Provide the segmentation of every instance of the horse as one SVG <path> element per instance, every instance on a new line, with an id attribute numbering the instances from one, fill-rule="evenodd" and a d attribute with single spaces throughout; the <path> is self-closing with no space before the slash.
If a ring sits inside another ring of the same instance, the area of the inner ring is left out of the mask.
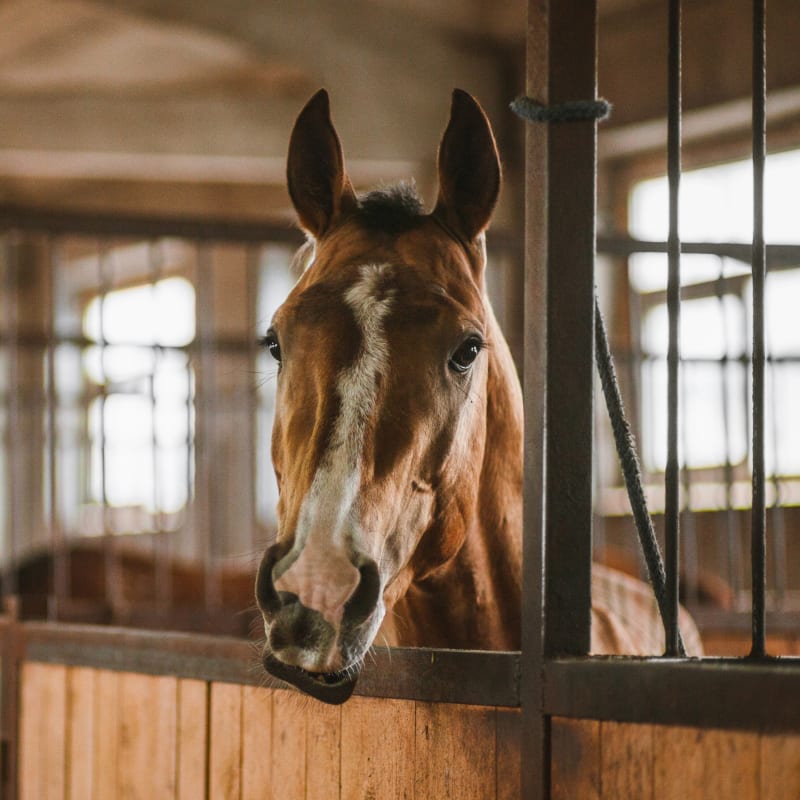
<path id="1" fill-rule="evenodd" d="M 357 195 L 347 175 L 340 140 L 332 122 L 327 91 L 319 90 L 300 112 L 291 134 L 287 162 L 287 188 L 307 241 L 296 257 L 303 274 L 275 315 L 262 342 L 277 364 L 276 406 L 271 449 L 279 489 L 277 538 L 264 554 L 256 575 L 255 595 L 264 623 L 263 665 L 268 673 L 327 703 L 343 703 L 353 690 L 364 658 L 378 636 L 389 645 L 500 650 L 520 648 L 523 452 L 522 396 L 515 365 L 486 295 L 486 234 L 501 188 L 501 165 L 488 116 L 471 95 L 456 88 L 438 152 L 438 198 L 428 213 L 410 183 Z M 632 578 L 598 567 L 593 580 L 592 651 L 601 654 L 656 648 L 649 634 L 628 635 L 624 597 L 633 622 L 647 615 L 644 631 L 661 629 L 650 589 Z"/>

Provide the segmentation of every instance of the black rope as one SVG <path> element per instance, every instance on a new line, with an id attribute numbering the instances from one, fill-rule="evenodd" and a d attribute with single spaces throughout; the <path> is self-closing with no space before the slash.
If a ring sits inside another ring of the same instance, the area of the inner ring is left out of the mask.
<path id="1" fill-rule="evenodd" d="M 602 121 L 608 117 L 612 108 L 609 102 L 601 98 L 590 101 L 575 101 L 549 105 L 545 105 L 527 96 L 518 96 L 510 105 L 511 110 L 523 119 L 530 122 L 566 122 L 592 120 Z"/>
<path id="2" fill-rule="evenodd" d="M 605 327 L 598 300 L 595 294 L 595 337 L 596 359 L 603 392 L 608 410 L 615 443 L 639 539 L 666 633 L 666 621 L 668 617 L 668 604 L 665 569 L 643 488 L 641 473 L 634 437 L 626 417 Z M 685 648 L 678 630 L 678 655 L 685 656 Z"/>
<path id="3" fill-rule="evenodd" d="M 596 360 L 619 459 L 640 543 L 664 627 L 665 637 L 669 641 L 668 623 L 670 612 L 664 565 L 651 516 L 648 510 L 634 438 L 626 417 L 597 295 L 595 293 L 595 338 Z M 611 105 L 606 100 L 576 101 L 546 106 L 526 96 L 520 96 L 510 104 L 512 111 L 525 120 L 531 122 L 564 122 L 605 119 L 610 115 Z M 677 630 L 677 655 L 685 656 L 685 647 L 679 630 Z"/>

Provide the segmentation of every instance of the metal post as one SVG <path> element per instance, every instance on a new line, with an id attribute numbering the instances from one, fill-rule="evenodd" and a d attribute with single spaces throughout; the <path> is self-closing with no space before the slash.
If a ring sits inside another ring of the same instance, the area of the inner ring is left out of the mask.
<path id="1" fill-rule="evenodd" d="M 549 797 L 549 722 L 543 711 L 543 660 L 554 655 L 586 655 L 590 644 L 593 386 L 594 374 L 594 290 L 596 123 L 592 120 L 576 122 L 527 125 L 526 248 L 524 367 L 525 411 L 525 532 L 523 548 L 523 614 L 521 695 L 523 768 L 521 796 L 526 800 Z M 527 95 L 546 105 L 596 98 L 596 3 L 578 0 L 529 3 Z"/>
<path id="2" fill-rule="evenodd" d="M 666 620 L 666 655 L 679 656 L 678 604 L 679 590 L 679 484 L 678 433 L 680 425 L 679 417 L 680 317 L 680 242 L 678 226 L 680 177 L 681 169 L 681 0 L 670 0 L 669 9 L 668 52 L 668 175 L 669 188 L 668 283 L 667 293 L 669 325 L 667 414 L 668 422 L 667 462 L 665 476 L 665 558 L 668 616 Z"/>

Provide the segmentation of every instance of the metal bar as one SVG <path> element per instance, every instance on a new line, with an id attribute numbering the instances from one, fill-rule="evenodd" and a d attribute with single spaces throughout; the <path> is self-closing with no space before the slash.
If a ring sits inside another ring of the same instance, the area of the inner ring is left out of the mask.
<path id="1" fill-rule="evenodd" d="M 547 239 L 547 319 L 546 414 L 545 655 L 583 655 L 590 647 L 593 398 L 594 366 L 594 292 L 596 152 L 596 121 L 562 123 L 549 141 L 549 172 L 546 192 L 549 205 Z M 550 5 L 551 63 L 549 104 L 596 97 L 596 3 L 575 1 Z"/>
<path id="2" fill-rule="evenodd" d="M 665 476 L 665 557 L 667 601 L 666 638 L 666 655 L 679 654 L 678 611 L 680 547 L 679 538 L 679 470 L 678 435 L 680 424 L 679 414 L 680 328 L 680 270 L 679 197 L 681 162 L 681 0 L 670 0 L 669 9 L 668 76 L 668 159 L 669 215 L 668 258 L 669 264 L 667 298 L 669 325 L 667 412 L 668 417 L 667 440 L 667 460 Z"/>
<path id="3" fill-rule="evenodd" d="M 600 235 L 597 239 L 597 252 L 609 255 L 628 256 L 638 253 L 666 253 L 668 249 L 668 242 L 635 239 L 624 235 Z M 714 255 L 733 259 L 750 266 L 752 258 L 752 245 L 732 242 L 687 242 L 680 242 L 680 252 L 685 254 Z M 800 263 L 800 244 L 767 244 L 766 249 L 767 262 L 770 269 L 796 268 Z"/>
<path id="4" fill-rule="evenodd" d="M 249 465 L 246 494 L 249 508 L 249 521 L 248 556 L 255 560 L 261 543 L 258 539 L 258 503 L 256 477 L 258 473 L 258 427 L 257 423 L 258 407 L 258 385 L 259 379 L 256 368 L 259 351 L 257 346 L 258 326 L 258 311 L 260 287 L 260 249 L 254 245 L 246 249 L 245 262 L 247 293 L 247 304 L 246 311 L 248 342 L 246 372 L 252 377 L 246 387 L 245 395 L 246 418 Z"/>
<path id="5" fill-rule="evenodd" d="M 546 189 L 550 176 L 549 156 L 550 128 L 546 125 L 525 125 L 525 248 L 523 328 L 524 448 L 522 606 L 520 699 L 522 708 L 520 737 L 521 765 L 520 800 L 544 800 L 549 794 L 548 724 L 543 712 L 542 664 L 544 656 L 544 541 L 546 463 L 545 458 L 545 394 L 541 385 L 541 376 L 545 374 L 548 348 L 547 309 L 548 205 Z M 546 103 L 550 101 L 549 62 L 551 58 L 549 4 L 529 0 L 526 64 L 526 93 Z"/>
<path id="6" fill-rule="evenodd" d="M 106 298 L 110 289 L 109 266 L 110 253 L 102 242 L 98 242 L 97 250 L 98 260 L 98 309 L 99 327 L 97 345 L 100 349 L 100 369 L 102 380 L 99 402 L 99 422 L 98 437 L 100 461 L 100 498 L 102 518 L 102 536 L 105 570 L 105 591 L 106 599 L 112 609 L 119 607 L 118 598 L 120 587 L 118 556 L 114 539 L 114 532 L 110 522 L 110 511 L 108 493 L 106 410 L 108 395 L 106 361 L 108 343 L 106 339 Z"/>
<path id="7" fill-rule="evenodd" d="M 766 521 L 764 439 L 765 397 L 765 341 L 764 292 L 766 276 L 766 258 L 764 238 L 764 171 L 766 155 L 766 65 L 765 0 L 754 0 L 753 7 L 752 73 L 753 227 L 752 260 L 753 288 L 753 395 L 752 402 L 753 424 L 753 466 L 751 548 L 753 631 L 751 657 L 763 657 L 766 653 Z"/>
<path id="8" fill-rule="evenodd" d="M 720 363 L 722 386 L 722 417 L 725 445 L 724 479 L 725 483 L 725 513 L 720 519 L 719 537 L 723 546 L 718 549 L 727 556 L 728 581 L 733 590 L 735 598 L 739 596 L 743 585 L 743 563 L 739 515 L 734 511 L 733 498 L 733 489 L 734 477 L 732 451 L 731 421 L 732 411 L 730 399 L 729 382 L 732 368 L 736 368 L 733 358 L 736 354 L 730 353 L 728 349 L 731 340 L 727 316 L 724 303 L 724 258 L 720 256 L 718 279 L 716 283 L 716 294 L 722 315 L 723 331 L 723 340 L 726 344 L 726 351 Z"/>
<path id="9" fill-rule="evenodd" d="M 16 343 L 19 333 L 18 315 L 20 258 L 19 254 L 20 242 L 18 235 L 12 234 L 7 244 L 6 281 L 4 288 L 6 329 L 8 337 L 8 367 L 7 442 L 7 459 L 8 481 L 10 492 L 8 500 L 8 556 L 5 562 L 4 588 L 7 597 L 17 594 L 17 578 L 16 574 L 18 545 L 21 523 L 21 492 L 18 487 L 24 468 L 17 461 L 21 452 L 21 444 L 19 440 L 21 427 L 19 367 L 19 350 Z"/>
<path id="10" fill-rule="evenodd" d="M 26 622 L 19 625 L 25 659 L 33 661 L 226 682 L 248 685 L 282 687 L 282 683 L 270 679 L 260 666 L 260 655 L 252 643 L 227 637 L 133 630 L 120 628 Z M 372 650 L 358 682 L 356 693 L 364 696 L 509 707 L 519 706 L 519 653 L 434 650 L 423 648 L 391 648 L 377 647 Z"/>
<path id="11" fill-rule="evenodd" d="M 57 452 L 58 448 L 57 415 L 59 399 L 56 384 L 56 325 L 57 297 L 61 264 L 59 245 L 49 239 L 49 291 L 47 297 L 48 305 L 46 327 L 46 407 L 45 411 L 47 435 L 46 443 L 48 478 L 48 524 L 53 555 L 53 596 L 49 616 L 53 619 L 58 619 L 60 607 L 68 597 L 70 589 L 69 580 L 69 553 L 64 541 L 64 533 L 59 521 L 57 480 L 58 468 Z"/>
<path id="12" fill-rule="evenodd" d="M 151 411 L 151 437 L 150 441 L 153 477 L 153 488 L 154 554 L 155 600 L 158 607 L 165 611 L 172 607 L 172 588 L 171 571 L 169 567 L 171 555 L 171 537 L 166 534 L 163 522 L 163 498 L 160 488 L 161 472 L 159 454 L 158 418 L 159 402 L 157 386 L 159 368 L 163 360 L 164 349 L 160 345 L 158 330 L 159 313 L 158 294 L 158 284 L 163 275 L 163 254 L 158 240 L 151 240 L 148 244 L 148 261 L 150 276 L 152 314 L 150 324 L 153 332 L 152 367 L 149 379 L 149 399 Z"/>
<path id="13" fill-rule="evenodd" d="M 237 222 L 223 219 L 161 216 L 135 216 L 76 213 L 0 205 L 0 230 L 42 231 L 54 234 L 86 235 L 96 237 L 133 237 L 145 239 L 168 237 L 174 237 L 200 241 L 225 241 L 238 243 L 271 241 L 300 245 L 304 240 L 302 233 L 297 229 L 283 222 Z"/>
<path id="14" fill-rule="evenodd" d="M 219 415 L 214 339 L 215 323 L 215 278 L 213 258 L 207 242 L 197 242 L 196 301 L 196 324 L 200 339 L 198 366 L 195 371 L 197 398 L 197 405 L 203 409 L 202 416 L 196 416 L 196 451 L 195 472 L 196 478 L 195 507 L 198 522 L 197 535 L 202 550 L 200 554 L 204 564 L 204 600 L 206 611 L 219 606 L 220 588 L 215 566 L 215 534 L 221 533 L 221 526 L 217 525 L 217 515 L 220 511 L 218 486 L 213 473 L 215 438 L 215 426 Z"/>
<path id="15" fill-rule="evenodd" d="M 521 701 L 523 710 L 521 744 L 523 759 L 521 798 L 532 800 L 550 796 L 549 720 L 542 710 L 542 662 L 553 653 L 587 653 L 590 646 L 593 388 L 594 374 L 594 301 L 596 122 L 586 121 L 561 124 L 555 133 L 550 124 L 526 125 L 526 249 L 524 367 L 525 397 L 525 531 L 523 547 L 523 608 Z M 544 4 L 531 0 L 528 7 L 527 94 L 548 105 L 577 100 L 593 100 L 596 94 L 596 1 L 572 0 Z"/>
<path id="16" fill-rule="evenodd" d="M 788 658 L 768 663 L 744 659 L 705 659 L 701 660 L 645 659 L 611 657 L 588 659 L 559 659 L 544 664 L 545 710 L 549 715 L 601 720 L 717 728 L 731 728 L 765 732 L 800 731 L 800 704 L 788 699 L 800 696 L 800 659 Z"/>

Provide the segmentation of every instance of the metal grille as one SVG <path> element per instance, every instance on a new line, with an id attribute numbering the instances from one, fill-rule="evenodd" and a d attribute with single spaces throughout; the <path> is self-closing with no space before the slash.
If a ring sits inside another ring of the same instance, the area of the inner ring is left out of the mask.
<path id="1" fill-rule="evenodd" d="M 549 797 L 549 722 L 556 717 L 777 731 L 798 728 L 800 718 L 786 701 L 800 677 L 796 659 L 774 660 L 766 657 L 766 496 L 764 458 L 764 379 L 767 365 L 763 334 L 763 287 L 767 254 L 763 238 L 764 88 L 764 2 L 756 0 L 753 7 L 753 98 L 754 234 L 752 248 L 709 247 L 708 252 L 737 257 L 752 264 L 754 338 L 752 362 L 752 573 L 750 577 L 752 640 L 750 658 L 722 660 L 677 658 L 677 618 L 682 544 L 691 561 L 686 527 L 681 531 L 681 474 L 679 453 L 680 373 L 688 367 L 680 352 L 678 335 L 681 253 L 693 248 L 680 242 L 677 225 L 681 171 L 681 8 L 679 0 L 670 0 L 669 22 L 668 121 L 670 236 L 652 247 L 669 254 L 669 334 L 667 407 L 669 411 L 663 533 L 670 610 L 666 615 L 667 659 L 587 658 L 590 620 L 589 575 L 592 556 L 592 465 L 594 444 L 591 428 L 594 374 L 592 328 L 595 281 L 595 210 L 596 123 L 588 120 L 528 126 L 527 167 L 525 400 L 526 404 L 526 512 L 525 516 L 523 664 L 532 665 L 522 673 L 523 744 L 532 757 L 530 768 L 523 771 L 523 797 Z M 593 102 L 596 97 L 596 4 L 575 2 L 531 4 L 527 94 L 546 108 Z M 601 242 L 600 249 L 629 248 L 649 247 L 636 242 Z M 540 375 L 546 375 L 546 392 L 541 392 Z"/>
<path id="2" fill-rule="evenodd" d="M 10 209 L 4 214 L 0 271 L 3 281 L 0 380 L 0 474 L 3 595 L 19 597 L 21 616 L 247 634 L 255 560 L 274 534 L 276 490 L 268 457 L 273 398 L 273 370 L 255 345 L 256 333 L 292 285 L 291 258 L 300 235 L 281 227 L 230 226 L 162 220 L 108 220 L 59 215 L 24 214 Z"/>
<path id="3" fill-rule="evenodd" d="M 288 227 L 161 219 L 101 218 L 6 209 L 0 213 L 0 277 L 3 283 L 0 335 L 0 543 L 3 598 L 16 598 L 20 617 L 247 635 L 256 623 L 252 586 L 258 561 L 275 534 L 277 491 L 270 456 L 276 366 L 255 342 L 294 283 L 293 255 L 303 236 Z M 519 273 L 516 243 L 500 238 L 490 254 L 493 264 L 491 293 L 496 297 L 500 319 L 513 328 L 514 275 Z"/>

